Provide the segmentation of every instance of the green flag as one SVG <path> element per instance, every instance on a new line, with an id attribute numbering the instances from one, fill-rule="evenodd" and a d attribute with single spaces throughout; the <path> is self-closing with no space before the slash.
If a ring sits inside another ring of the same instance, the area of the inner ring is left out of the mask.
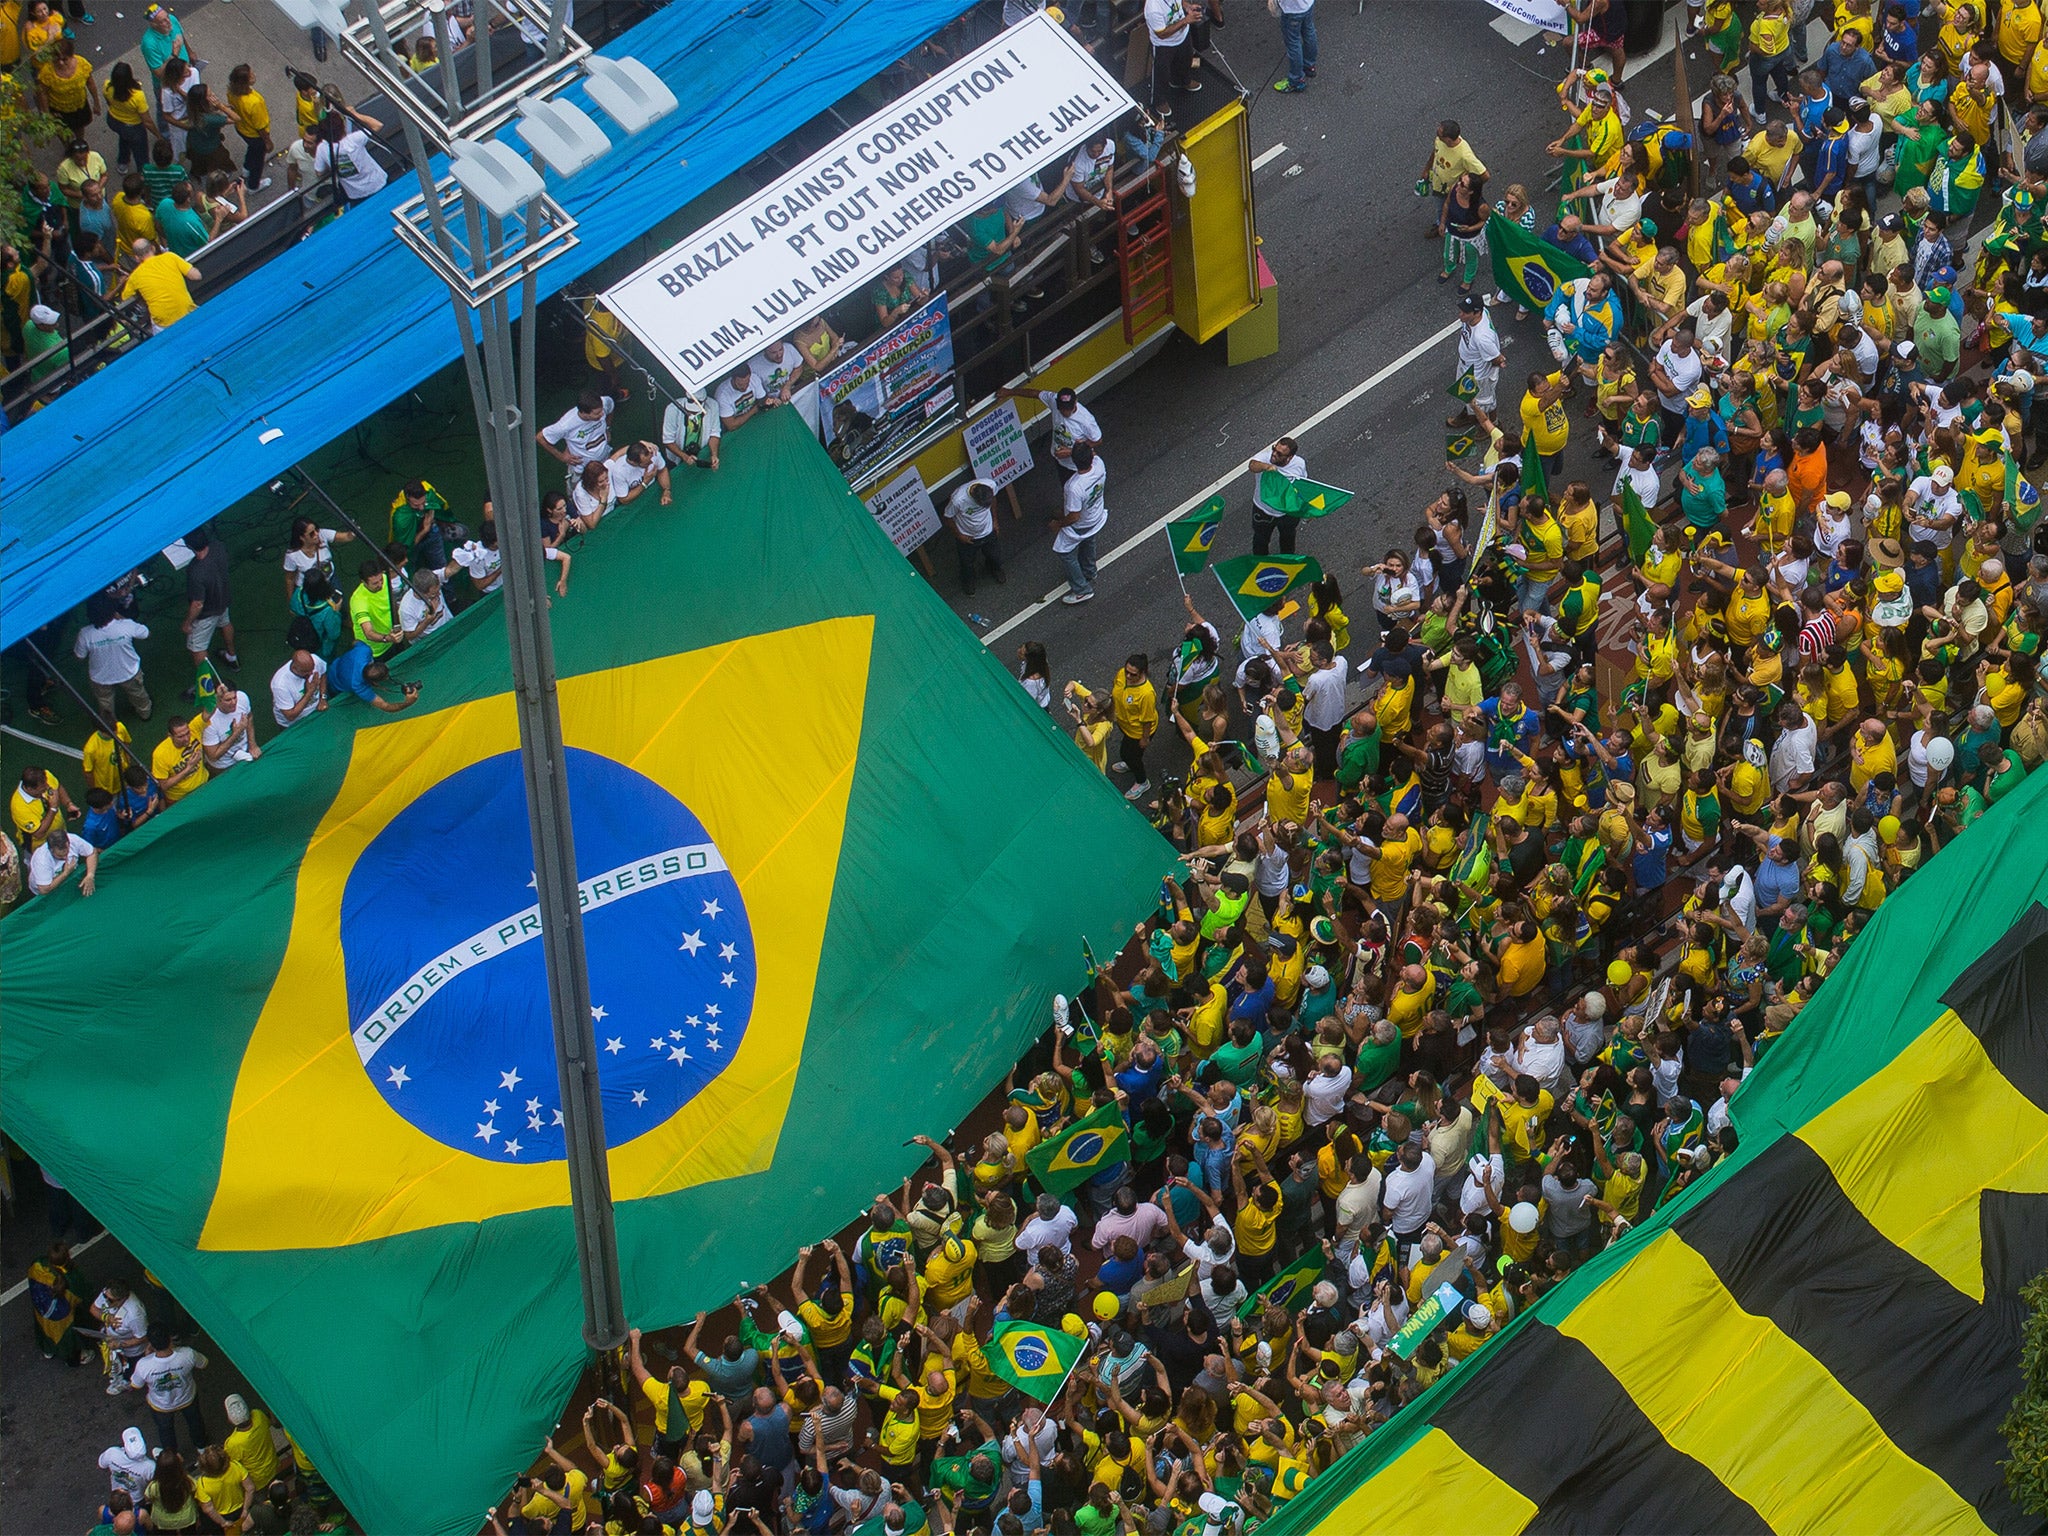
<path id="1" fill-rule="evenodd" d="M 1052 1193 L 1062 1194 L 1128 1159 L 1128 1137 L 1121 1109 L 1113 1100 L 1025 1153 L 1025 1161 L 1038 1183 Z"/>
<path id="2" fill-rule="evenodd" d="M 1286 1266 L 1241 1305 L 1237 1315 L 1247 1320 L 1270 1306 L 1283 1306 L 1291 1313 L 1301 1311 L 1311 1300 L 1313 1289 L 1323 1276 L 1326 1258 L 1318 1243 Z"/>
<path id="3" fill-rule="evenodd" d="M 1653 543 L 1656 526 L 1648 508 L 1643 505 L 1631 478 L 1624 476 L 1621 503 L 1631 563 L 1640 564 Z"/>
<path id="4" fill-rule="evenodd" d="M 995 1326 L 986 1355 L 991 1369 L 1001 1379 L 1042 1403 L 1051 1403 L 1086 1349 L 1086 1342 L 1057 1328 L 1029 1322 L 1006 1321 Z"/>
<path id="5" fill-rule="evenodd" d="M 1241 616 L 1247 620 L 1261 612 L 1272 602 L 1301 585 L 1319 580 L 1322 574 L 1320 564 L 1312 557 L 1291 555 L 1267 556 L 1248 555 L 1215 562 L 1213 570 L 1224 590 Z"/>
<path id="6" fill-rule="evenodd" d="M 1169 522 L 1166 527 L 1177 571 L 1183 575 L 1197 573 L 1206 566 L 1221 526 L 1220 521 L 1209 517 L 1194 517 Z"/>
<path id="7" fill-rule="evenodd" d="M 207 783 L 100 855 L 96 894 L 61 888 L 10 913 L 0 993 L 0 1124 L 175 1294 L 291 1432 L 364 1530 L 465 1536 L 529 1462 L 585 1368 L 559 1088 L 503 600 L 488 596 L 404 656 L 419 701 L 394 715 L 347 696 L 263 742 L 263 760 Z M 776 412 L 731 439 L 719 471 L 676 486 L 677 509 L 620 508 L 577 554 L 578 587 L 551 610 L 611 1195 L 632 1319 L 652 1332 L 724 1304 L 915 1167 L 905 1123 L 956 1124 L 1039 1035 L 1054 992 L 1070 981 L 1076 932 L 1123 932 L 1150 912 L 1173 853 L 944 611 L 793 412 Z M 161 1113 L 109 1115 L 105 1062 L 147 1079 Z M 1078 885 L 1043 857 L 1047 827 L 1090 848 L 1090 877 Z"/>
<path id="8" fill-rule="evenodd" d="M 1543 497 L 1547 502 L 1549 496 L 1546 473 L 1533 443 L 1525 441 L 1520 457 L 1519 488 L 1525 496 Z"/>
<path id="9" fill-rule="evenodd" d="M 1593 268 L 1499 214 L 1489 214 L 1485 234 L 1496 284 L 1520 304 L 1541 313 L 1564 283 L 1591 275 Z"/>
<path id="10" fill-rule="evenodd" d="M 1291 478 L 1277 471 L 1268 470 L 1261 473 L 1258 484 L 1259 501 L 1267 509 L 1278 514 L 1311 517 L 1320 517 L 1339 509 L 1354 498 L 1354 492 L 1302 478 Z"/>

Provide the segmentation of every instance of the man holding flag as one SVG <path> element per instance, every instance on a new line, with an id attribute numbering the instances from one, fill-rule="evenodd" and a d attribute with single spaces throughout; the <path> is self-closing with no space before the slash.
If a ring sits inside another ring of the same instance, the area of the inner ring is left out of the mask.
<path id="1" fill-rule="evenodd" d="M 1589 377 L 1610 340 L 1622 332 L 1625 316 L 1619 299 L 1614 295 L 1609 277 L 1603 272 L 1594 272 L 1590 276 L 1563 283 L 1545 306 L 1548 345 L 1559 366 Z"/>
<path id="2" fill-rule="evenodd" d="M 1254 477 L 1253 552 L 1259 556 L 1268 556 L 1275 529 L 1279 534 L 1280 549 L 1283 554 L 1293 554 L 1300 515 L 1295 511 L 1291 494 L 1283 501 L 1280 495 L 1292 490 L 1276 484 L 1270 477 L 1277 476 L 1287 481 L 1302 481 L 1306 475 L 1306 463 L 1292 438 L 1283 437 L 1275 441 L 1265 456 L 1252 458 L 1247 465 Z"/>
<path id="3" fill-rule="evenodd" d="M 1446 419 L 1446 427 L 1457 428 L 1472 421 L 1475 409 L 1491 417 L 1496 408 L 1496 389 L 1502 366 L 1502 345 L 1488 314 L 1485 302 L 1477 294 L 1467 293 L 1460 298 L 1457 360 L 1459 371 L 1451 390 L 1455 396 L 1466 402 Z"/>

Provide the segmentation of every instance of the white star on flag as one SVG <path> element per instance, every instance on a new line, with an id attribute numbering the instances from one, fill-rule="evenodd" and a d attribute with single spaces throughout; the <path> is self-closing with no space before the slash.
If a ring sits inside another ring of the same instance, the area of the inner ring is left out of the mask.
<path id="1" fill-rule="evenodd" d="M 483 1139 L 488 1143 L 496 1133 L 494 1124 L 478 1123 L 474 1139 Z"/>
<path id="2" fill-rule="evenodd" d="M 521 1075 L 514 1069 L 500 1074 L 502 1088 L 509 1091 L 515 1089 L 521 1080 Z"/>
<path id="3" fill-rule="evenodd" d="M 704 941 L 701 937 L 701 929 L 684 933 L 679 948 L 694 957 L 698 949 L 704 947 Z"/>
<path id="4" fill-rule="evenodd" d="M 617 1054 L 624 1049 L 622 1038 L 612 1037 L 607 1040 L 605 1050 L 611 1054 Z"/>
<path id="5" fill-rule="evenodd" d="M 596 1006 L 591 1007 L 591 1017 L 594 1022 L 602 1022 L 607 1016 L 608 1010 L 602 1007 Z"/>
<path id="6" fill-rule="evenodd" d="M 504 1143 L 502 1150 L 510 1155 L 517 1156 L 522 1149 L 521 1144 L 517 1139 L 511 1139 Z"/>
<path id="7" fill-rule="evenodd" d="M 485 1101 L 484 1108 L 484 1112 L 489 1116 L 494 1117 L 499 1110 L 499 1102 L 495 1100 Z"/>
<path id="8" fill-rule="evenodd" d="M 702 1021 L 698 1015 L 688 1015 L 685 1022 L 692 1027 L 699 1027 Z"/>
<path id="9" fill-rule="evenodd" d="M 716 1037 L 712 1037 L 705 1042 L 706 1046 L 713 1051 L 722 1051 L 722 1044 Z"/>
<path id="10" fill-rule="evenodd" d="M 719 1016 L 721 1010 L 719 1005 L 714 1003 L 706 1005 L 704 1010 L 705 1014 L 715 1019 Z"/>
<path id="11" fill-rule="evenodd" d="M 637 1107 L 647 1104 L 648 1096 L 644 1090 L 635 1090 L 631 1097 L 631 1102 Z"/>
<path id="12" fill-rule="evenodd" d="M 410 1079 L 409 1074 L 404 1066 L 400 1065 L 390 1069 L 387 1080 L 390 1086 L 401 1089 Z"/>
<path id="13" fill-rule="evenodd" d="M 561 1109 L 557 1109 L 552 1112 L 552 1124 L 558 1126 L 563 1124 L 563 1117 Z"/>
<path id="14" fill-rule="evenodd" d="M 678 1029 L 670 1031 L 669 1038 L 674 1041 L 682 1040 L 685 1036 L 683 1030 Z"/>
<path id="15" fill-rule="evenodd" d="M 673 1062 L 679 1064 L 689 1059 L 686 1047 L 678 1046 L 669 1052 L 669 1059 Z"/>
<path id="16" fill-rule="evenodd" d="M 703 907 L 703 915 L 713 918 L 719 916 L 722 909 L 716 899 L 705 900 Z"/>
<path id="17" fill-rule="evenodd" d="M 538 1132 L 544 1129 L 543 1122 L 537 1114 L 528 1115 L 527 1123 L 531 1131 Z"/>
<path id="18" fill-rule="evenodd" d="M 525 1110 L 530 1115 L 538 1113 L 541 1107 L 541 1101 L 538 1097 L 529 1099 L 525 1103 Z"/>
<path id="19" fill-rule="evenodd" d="M 729 941 L 719 945 L 719 958 L 724 961 L 734 961 L 737 956 L 737 946 Z"/>
<path id="20" fill-rule="evenodd" d="M 650 1041 L 650 1049 L 657 1051 L 666 1050 L 666 1042 L 659 1038 L 656 1038 Z"/>
<path id="21" fill-rule="evenodd" d="M 737 984 L 737 978 L 733 972 L 728 971 L 721 974 L 721 985 L 728 987 L 733 986 Z"/>

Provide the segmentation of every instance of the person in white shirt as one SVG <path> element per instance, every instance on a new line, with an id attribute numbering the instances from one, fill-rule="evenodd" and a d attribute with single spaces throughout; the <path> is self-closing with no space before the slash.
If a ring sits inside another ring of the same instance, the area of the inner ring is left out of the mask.
<path id="1" fill-rule="evenodd" d="M 496 590 L 502 579 L 502 559 L 498 546 L 497 531 L 490 502 L 484 504 L 484 517 L 478 538 L 456 548 L 442 574 L 444 582 L 453 579 L 459 571 L 468 573 L 476 593 L 483 595 Z M 556 596 L 566 596 L 573 559 L 565 550 L 543 545 L 544 561 L 558 564 L 560 569 L 555 588 Z"/>
<path id="2" fill-rule="evenodd" d="M 1200 83 L 1191 77 L 1192 47 L 1190 36 L 1191 16 L 1185 0 L 1144 0 L 1143 18 L 1150 37 L 1152 60 L 1149 104 L 1156 113 L 1171 116 L 1171 93 L 1175 91 L 1199 91 Z"/>
<path id="3" fill-rule="evenodd" d="M 274 720 L 280 729 L 288 729 L 314 712 L 326 710 L 326 662 L 316 653 L 299 648 L 273 675 L 270 685 Z"/>
<path id="4" fill-rule="evenodd" d="M 1039 1195 L 1032 1217 L 1019 1230 L 1015 1240 L 1017 1252 L 1031 1257 L 1044 1247 L 1052 1247 L 1067 1255 L 1072 1255 L 1071 1239 L 1080 1219 L 1072 1209 L 1062 1204 L 1057 1196 L 1048 1193 Z"/>
<path id="5" fill-rule="evenodd" d="M 139 1428 L 129 1427 L 122 1431 L 121 1444 L 104 1451 L 98 1459 L 98 1465 L 109 1474 L 111 1491 L 125 1493 L 138 1508 L 142 1506 L 146 1488 L 155 1475 L 156 1461 L 148 1453 L 148 1444 Z"/>
<path id="6" fill-rule="evenodd" d="M 628 391 L 621 386 L 613 395 L 605 395 L 594 389 L 586 389 L 580 396 L 576 407 L 537 432 L 536 439 L 541 449 L 565 465 L 566 486 L 572 488 L 577 484 L 584 464 L 609 458 L 611 451 L 608 435 L 610 419 L 617 405 L 629 397 Z"/>
<path id="7" fill-rule="evenodd" d="M 567 523 L 570 532 L 590 533 L 616 505 L 617 498 L 608 460 L 583 464 L 569 492 L 572 514 Z"/>
<path id="8" fill-rule="evenodd" d="M 1098 449 L 1103 436 L 1100 425 L 1090 411 L 1079 402 L 1076 392 L 1070 388 L 1048 391 L 1021 390 L 1004 387 L 997 390 L 997 400 L 1037 399 L 1049 413 L 1052 451 L 1056 467 L 1063 476 L 1077 473 L 1072 456 L 1074 446 L 1082 441 Z"/>
<path id="9" fill-rule="evenodd" d="M 354 533 L 319 527 L 312 518 L 300 517 L 294 520 L 288 547 L 282 559 L 287 598 L 298 591 L 307 575 L 317 572 L 334 580 L 332 545 L 354 541 Z"/>
<path id="10" fill-rule="evenodd" d="M 1780 731 L 1770 751 L 1769 773 L 1771 785 L 1780 792 L 1802 789 L 1815 770 L 1818 729 L 1816 724 L 1794 700 L 1786 700 L 1779 716 Z"/>
<path id="11" fill-rule="evenodd" d="M 159 1326 L 149 1330 L 150 1352 L 137 1362 L 128 1382 L 131 1388 L 144 1391 L 157 1429 L 161 1452 L 177 1449 L 180 1417 L 193 1441 L 192 1454 L 211 1443 L 197 1401 L 196 1373 L 210 1364 L 206 1356 L 188 1346 L 175 1344 L 168 1330 Z"/>
<path id="12" fill-rule="evenodd" d="M 1349 1182 L 1336 1198 L 1336 1245 L 1340 1250 L 1359 1241 L 1360 1235 L 1379 1217 L 1382 1207 L 1383 1177 L 1366 1152 L 1360 1152 L 1353 1157 L 1347 1170 Z"/>
<path id="13" fill-rule="evenodd" d="M 400 601 L 399 622 L 407 642 L 417 641 L 431 634 L 452 621 L 453 616 L 443 596 L 440 572 L 433 570 L 419 570 L 412 573 L 406 591 Z"/>
<path id="14" fill-rule="evenodd" d="M 1311 743 L 1317 779 L 1334 779 L 1337 770 L 1338 750 L 1347 710 L 1348 659 L 1335 654 L 1328 642 L 1319 640 L 1310 647 L 1311 671 L 1302 686 L 1305 698 L 1303 721 Z"/>
<path id="15" fill-rule="evenodd" d="M 1433 1205 L 1435 1170 L 1432 1161 L 1421 1147 L 1409 1142 L 1400 1147 L 1397 1164 L 1384 1175 L 1383 1205 L 1389 1229 L 1399 1243 L 1409 1246 L 1417 1242 L 1429 1220 Z"/>
<path id="16" fill-rule="evenodd" d="M 991 480 L 971 479 L 952 493 L 942 514 L 954 534 L 962 589 L 969 596 L 976 591 L 977 566 L 984 561 L 990 576 L 999 584 L 1007 582 L 993 509 L 998 487 Z"/>
<path id="17" fill-rule="evenodd" d="M 149 720 L 153 705 L 142 676 L 142 666 L 133 641 L 150 637 L 149 628 L 120 615 L 113 595 L 103 591 L 87 599 L 87 622 L 74 640 L 74 656 L 87 662 L 89 686 L 100 716 L 112 719 L 115 688 L 119 687 L 141 720 Z"/>
<path id="18" fill-rule="evenodd" d="M 1296 535 L 1301 518 L 1291 508 L 1279 488 L 1270 496 L 1265 477 L 1274 473 L 1291 482 L 1298 482 L 1306 477 L 1306 464 L 1293 439 L 1284 437 L 1275 441 L 1265 454 L 1250 459 L 1247 467 L 1254 477 L 1253 554 L 1263 557 L 1269 553 L 1273 534 L 1277 530 L 1282 554 L 1294 554 Z"/>
<path id="19" fill-rule="evenodd" d="M 225 689 L 217 694 L 215 708 L 204 724 L 201 737 L 202 747 L 209 772 L 217 777 L 238 763 L 254 761 L 262 755 L 254 740 L 252 706 L 247 694 L 235 689 Z"/>
<path id="20" fill-rule="evenodd" d="M 45 818 L 38 834 L 28 865 L 28 883 L 31 893 L 37 896 L 47 895 L 62 885 L 82 863 L 85 872 L 80 884 L 81 895 L 91 897 L 96 888 L 97 848 L 76 834 L 56 831 L 55 818 Z"/>
<path id="21" fill-rule="evenodd" d="M 371 152 L 371 134 L 381 132 L 384 124 L 365 113 L 350 109 L 333 86 L 323 87 L 327 102 L 335 109 L 319 125 L 321 142 L 312 159 L 315 179 L 325 178 L 332 174 L 338 186 L 337 202 L 344 208 L 378 194 L 387 185 L 388 176 Z"/>
<path id="22" fill-rule="evenodd" d="M 1094 551 L 1095 537 L 1108 521 L 1105 498 L 1106 466 L 1095 455 L 1091 442 L 1077 439 L 1071 452 L 1076 471 L 1063 486 L 1063 515 L 1049 524 L 1055 531 L 1053 549 L 1068 574 L 1069 590 L 1060 601 L 1069 605 L 1087 602 L 1095 595 L 1093 583 L 1097 568 Z"/>
<path id="23" fill-rule="evenodd" d="M 799 377 L 805 365 L 803 354 L 790 342 L 779 340 L 769 344 L 749 365 L 755 387 L 764 402 L 787 403 L 795 392 Z"/>
<path id="24" fill-rule="evenodd" d="M 1568 1082 L 1566 1051 L 1558 1020 L 1547 1016 L 1522 1029 L 1512 1056 L 1516 1071 L 1534 1078 L 1557 1099 L 1564 1098 Z"/>
<path id="25" fill-rule="evenodd" d="M 761 409 L 780 402 L 763 395 L 750 363 L 742 361 L 714 391 L 714 404 L 724 432 L 731 432 L 753 418 Z"/>
<path id="26" fill-rule="evenodd" d="M 1948 464 L 1940 464 L 1928 475 L 1917 477 L 1909 485 L 1904 507 L 1908 537 L 1937 551 L 1947 548 L 1963 510 L 1959 495 L 1954 490 L 1954 471 Z"/>
<path id="27" fill-rule="evenodd" d="M 1684 420 L 1688 410 L 1687 397 L 1703 376 L 1704 360 L 1696 342 L 1690 321 L 1682 323 L 1655 355 L 1651 372 L 1651 383 L 1658 395 L 1660 408 L 1663 413 L 1664 443 L 1668 445 L 1683 441 Z"/>
<path id="28" fill-rule="evenodd" d="M 1094 135 L 1075 154 L 1070 163 L 1065 196 L 1068 200 L 1107 212 L 1115 210 L 1113 181 L 1116 139 L 1112 133 L 1102 132 Z M 1094 255 L 1098 263 L 1103 259 L 1099 248 Z"/>
<path id="29" fill-rule="evenodd" d="M 708 408 L 700 398 L 691 393 L 680 402 L 672 401 L 665 407 L 661 431 L 661 449 L 669 462 L 716 470 L 719 466 L 719 441 L 723 427 L 716 412 Z"/>
<path id="30" fill-rule="evenodd" d="M 667 462 L 658 445 L 644 440 L 629 444 L 615 452 L 607 462 L 614 504 L 618 506 L 628 505 L 640 496 L 651 483 L 660 489 L 659 504 L 665 506 L 672 504 L 672 492 Z"/>
<path id="31" fill-rule="evenodd" d="M 1318 1059 L 1318 1070 L 1303 1085 L 1305 1104 L 1304 1122 L 1311 1129 L 1318 1129 L 1341 1114 L 1353 1080 L 1351 1071 L 1344 1063 L 1340 1052 L 1329 1050 L 1321 1053 Z"/>
<path id="32" fill-rule="evenodd" d="M 1456 427 L 1471 422 L 1474 408 L 1491 416 L 1497 407 L 1496 390 L 1502 367 L 1503 355 L 1499 336 L 1488 315 L 1485 303 L 1477 294 L 1467 294 L 1460 298 L 1457 361 L 1460 377 L 1470 373 L 1474 389 L 1470 405 L 1461 407 L 1446 418 L 1446 427 Z"/>
<path id="33" fill-rule="evenodd" d="M 147 1351 L 148 1316 L 143 1304 L 122 1281 L 114 1280 L 108 1282 L 92 1304 L 91 1315 L 99 1326 L 110 1374 L 106 1395 L 117 1396 L 126 1391 L 130 1368 Z"/>

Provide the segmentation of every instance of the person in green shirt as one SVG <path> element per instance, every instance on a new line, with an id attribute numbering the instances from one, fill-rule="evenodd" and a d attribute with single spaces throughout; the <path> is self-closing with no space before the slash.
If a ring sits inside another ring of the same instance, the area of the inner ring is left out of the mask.
<path id="1" fill-rule="evenodd" d="M 1690 528 L 1696 537 L 1716 528 L 1725 513 L 1727 501 L 1725 483 L 1720 471 L 1720 456 L 1713 448 L 1702 448 L 1694 456 L 1679 478 L 1680 502 Z"/>
<path id="2" fill-rule="evenodd" d="M 1233 1021 L 1229 1038 L 1210 1056 L 1210 1062 L 1222 1076 L 1241 1089 L 1256 1079 L 1265 1053 L 1263 1035 L 1247 1020 Z"/>
<path id="3" fill-rule="evenodd" d="M 1400 1031 L 1390 1020 L 1381 1019 L 1373 1023 L 1369 1037 L 1359 1046 L 1354 1072 L 1354 1091 L 1370 1095 L 1392 1077 L 1398 1068 L 1402 1046 Z"/>
<path id="4" fill-rule="evenodd" d="M 358 640 L 368 643 L 374 658 L 382 658 L 396 644 L 399 637 L 393 614 L 393 602 L 388 574 L 382 562 L 373 558 L 364 560 L 359 569 L 361 583 L 351 595 L 348 603 L 351 644 Z"/>
<path id="5" fill-rule="evenodd" d="M 1022 221 L 1010 213 L 998 202 L 983 209 L 966 220 L 966 230 L 970 256 L 990 275 L 1006 273 L 1012 265 L 1013 253 L 1021 237 Z"/>
<path id="6" fill-rule="evenodd" d="M 1926 294 L 1926 301 L 1913 324 L 1913 338 L 1920 370 L 1930 379 L 1945 380 L 1954 372 L 1960 353 L 1960 328 L 1949 308 L 1952 292 L 1944 285 L 1936 285 Z"/>
<path id="7" fill-rule="evenodd" d="M 23 330 L 24 355 L 32 363 L 31 382 L 39 382 L 70 362 L 68 343 L 62 329 L 62 315 L 48 306 L 37 304 L 30 308 L 28 325 Z"/>
<path id="8" fill-rule="evenodd" d="M 428 481 L 414 480 L 405 485 L 391 503 L 391 541 L 411 553 L 411 563 L 420 568 L 439 569 L 447 564 L 443 530 L 438 519 L 449 510 L 447 501 Z"/>

